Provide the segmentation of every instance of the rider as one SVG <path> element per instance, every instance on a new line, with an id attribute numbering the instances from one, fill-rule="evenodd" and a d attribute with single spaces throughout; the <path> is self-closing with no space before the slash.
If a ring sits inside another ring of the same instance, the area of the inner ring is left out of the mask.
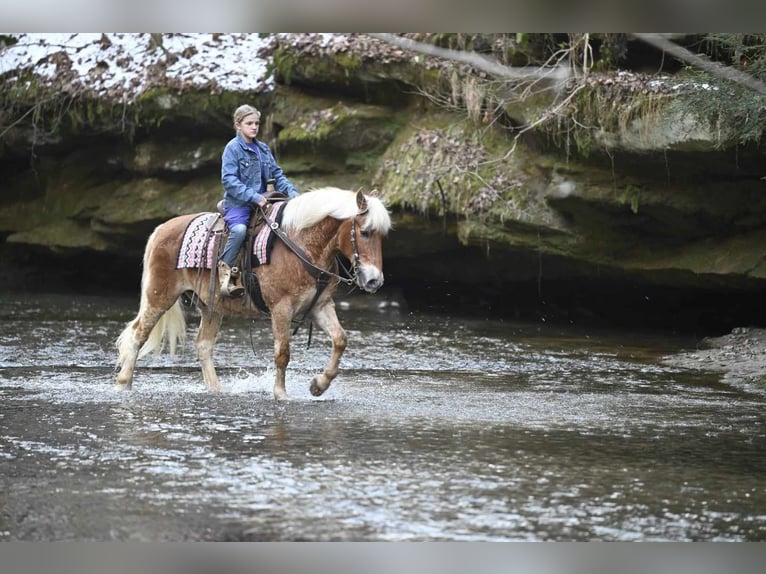
<path id="1" fill-rule="evenodd" d="M 265 196 L 267 181 L 273 180 L 275 190 L 291 198 L 300 194 L 284 174 L 267 144 L 255 139 L 259 131 L 261 113 L 255 108 L 249 105 L 241 105 L 234 111 L 233 118 L 236 136 L 227 143 L 222 155 L 222 182 L 224 189 L 224 200 L 223 205 L 224 217 L 229 229 L 229 237 L 218 263 L 221 294 L 226 297 L 238 297 L 244 294 L 239 268 L 234 266 L 238 254 L 246 235 L 248 223 L 256 205 L 263 207 L 268 203 Z"/>

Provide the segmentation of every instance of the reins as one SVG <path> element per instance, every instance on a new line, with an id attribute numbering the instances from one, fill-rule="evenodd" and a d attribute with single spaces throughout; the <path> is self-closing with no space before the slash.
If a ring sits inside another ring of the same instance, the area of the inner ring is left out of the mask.
<path id="1" fill-rule="evenodd" d="M 365 212 L 360 212 L 352 219 L 351 230 L 351 241 L 353 249 L 354 259 L 351 272 L 351 277 L 344 277 L 331 271 L 318 267 L 302 249 L 290 239 L 277 222 L 270 218 L 262 207 L 258 206 L 262 217 L 265 222 L 283 243 L 300 259 L 307 271 L 316 281 L 316 289 L 315 294 L 299 321 L 292 334 L 295 335 L 308 316 L 324 290 L 329 284 L 332 277 L 350 286 L 355 284 L 358 272 L 360 261 L 356 240 L 356 216 Z M 311 341 L 311 334 L 313 323 L 309 325 L 309 346 Z"/>
<path id="2" fill-rule="evenodd" d="M 272 230 L 300 259 L 309 273 L 317 280 L 321 277 L 330 276 L 347 285 L 353 285 L 356 280 L 356 274 L 359 264 L 359 256 L 356 244 L 355 235 L 355 218 L 352 222 L 352 229 L 351 238 L 354 251 L 354 258 L 353 275 L 349 278 L 343 277 L 331 271 L 323 269 L 314 264 L 306 253 L 288 237 L 277 223 L 268 216 L 263 208 L 259 206 L 260 211 L 263 218 L 266 223 Z"/>

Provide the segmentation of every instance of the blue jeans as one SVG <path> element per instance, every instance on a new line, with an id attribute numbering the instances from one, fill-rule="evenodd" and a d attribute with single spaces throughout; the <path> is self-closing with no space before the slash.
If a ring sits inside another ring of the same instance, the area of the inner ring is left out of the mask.
<path id="1" fill-rule="evenodd" d="M 224 217 L 230 232 L 226 245 L 220 259 L 230 266 L 233 266 L 239 251 L 245 239 L 247 231 L 247 225 L 252 214 L 252 208 L 248 207 L 237 207 L 227 208 Z"/>
<path id="2" fill-rule="evenodd" d="M 247 225 L 243 224 L 236 224 L 230 228 L 230 233 L 228 239 L 221 257 L 222 261 L 226 262 L 229 266 L 233 266 L 239 251 L 246 236 L 247 229 Z"/>

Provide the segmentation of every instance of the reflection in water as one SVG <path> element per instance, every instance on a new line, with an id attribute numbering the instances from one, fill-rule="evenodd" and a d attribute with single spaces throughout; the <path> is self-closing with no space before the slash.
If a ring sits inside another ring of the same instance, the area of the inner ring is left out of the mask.
<path id="1" fill-rule="evenodd" d="M 14 297 L 0 303 L 3 331 L 0 335 L 0 468 L 4 477 L 0 540 L 766 540 L 766 506 L 763 396 L 721 384 L 716 377 L 661 366 L 657 358 L 691 341 L 647 335 L 562 330 L 552 327 L 353 309 L 341 313 L 350 341 L 339 376 L 325 396 L 315 400 L 308 392 L 309 379 L 326 361 L 330 344 L 315 332 L 311 348 L 305 349 L 305 335 L 296 337 L 287 385 L 293 401 L 279 404 L 272 399 L 271 341 L 267 323 L 226 321 L 215 354 L 225 392 L 216 396 L 205 390 L 191 345 L 180 358 L 148 358 L 139 362 L 133 392 L 122 393 L 112 388 L 115 337 L 134 311 L 134 300 L 47 298 L 33 302 Z"/>

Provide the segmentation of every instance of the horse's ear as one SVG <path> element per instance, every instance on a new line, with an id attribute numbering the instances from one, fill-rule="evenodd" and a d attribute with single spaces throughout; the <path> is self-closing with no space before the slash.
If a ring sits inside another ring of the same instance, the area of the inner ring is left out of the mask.
<path id="1" fill-rule="evenodd" d="M 367 199 L 360 189 L 356 195 L 356 200 L 358 208 L 359 214 L 367 213 L 366 212 L 368 209 Z"/>
<path id="2" fill-rule="evenodd" d="M 371 197 L 378 197 L 378 193 L 379 193 L 377 189 L 375 189 L 369 192 L 371 193 L 367 194 Z"/>

